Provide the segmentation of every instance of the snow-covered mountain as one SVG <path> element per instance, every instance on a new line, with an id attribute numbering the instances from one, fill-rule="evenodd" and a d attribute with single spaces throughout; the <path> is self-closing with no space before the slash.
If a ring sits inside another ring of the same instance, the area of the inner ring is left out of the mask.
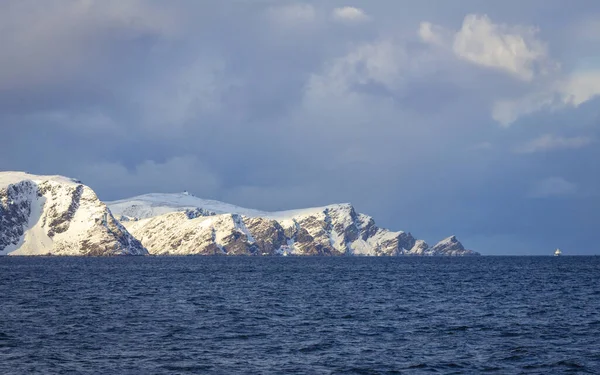
<path id="1" fill-rule="evenodd" d="M 0 172 L 0 255 L 141 255 L 147 254 L 147 250 L 113 217 L 105 204 L 99 201 L 93 190 L 77 181 L 63 176 L 39 176 L 18 172 Z"/>
<path id="2" fill-rule="evenodd" d="M 383 256 L 404 255 L 447 255 L 458 256 L 478 254 L 463 247 L 453 235 L 432 247 L 405 232 L 394 232 L 377 227 L 372 217 L 356 212 L 351 204 L 338 204 L 321 207 L 289 211 L 267 212 L 244 208 L 217 201 L 201 199 L 187 193 L 177 194 L 150 194 L 108 203 L 111 210 L 121 221 L 131 234 L 141 241 L 151 254 L 186 255 L 190 254 L 263 255 L 358 255 Z"/>

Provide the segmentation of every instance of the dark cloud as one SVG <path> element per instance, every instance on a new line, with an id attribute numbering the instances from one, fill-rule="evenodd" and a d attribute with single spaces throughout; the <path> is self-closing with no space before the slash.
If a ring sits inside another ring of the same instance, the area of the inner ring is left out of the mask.
<path id="1" fill-rule="evenodd" d="M 0 10 L 0 169 L 75 176 L 90 184 L 103 199 L 110 200 L 147 192 L 191 191 L 199 195 L 251 207 L 274 210 L 349 201 L 390 228 L 407 230 L 431 242 L 453 233 L 481 252 L 501 254 L 546 253 L 557 245 L 581 254 L 598 252 L 587 245 L 594 241 L 600 208 L 597 146 L 575 147 L 576 139 L 600 139 L 599 82 L 589 62 L 596 41 L 588 36 L 600 16 L 600 7 L 595 1 L 566 5 L 563 0 L 488 2 L 465 0 L 451 2 L 427 1 L 284 2 L 278 1 L 224 1 L 209 5 L 195 1 L 96 1 L 54 0 L 42 3 L 22 0 L 2 2 Z M 547 45 L 544 56 L 527 56 L 522 60 L 486 56 L 466 45 L 459 56 L 451 42 L 468 14 L 488 15 L 491 29 L 480 39 L 503 33 L 516 34 L 504 39 L 518 43 L 518 33 L 532 26 L 539 31 L 525 35 Z M 332 9 L 345 6 L 360 8 L 368 18 L 360 22 L 338 22 Z M 444 32 L 443 44 L 426 43 L 419 38 L 419 26 L 425 20 Z M 547 134 L 551 142 L 570 146 L 525 153 L 514 151 Z M 494 107 L 502 100 L 511 102 L 501 118 L 511 120 L 501 124 L 493 119 Z M 530 60 L 537 63 L 561 66 L 553 72 L 526 71 Z"/>

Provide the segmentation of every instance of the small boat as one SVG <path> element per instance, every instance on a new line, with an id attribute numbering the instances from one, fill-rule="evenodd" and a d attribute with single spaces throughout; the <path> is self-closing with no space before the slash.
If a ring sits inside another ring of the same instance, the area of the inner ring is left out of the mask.
<path id="1" fill-rule="evenodd" d="M 557 248 L 554 253 L 554 256 L 558 256 L 562 255 L 562 254 L 561 250 Z"/>

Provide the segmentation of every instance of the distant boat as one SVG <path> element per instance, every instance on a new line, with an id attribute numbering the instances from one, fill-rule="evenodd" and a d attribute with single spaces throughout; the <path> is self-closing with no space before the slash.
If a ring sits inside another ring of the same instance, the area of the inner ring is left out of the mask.
<path id="1" fill-rule="evenodd" d="M 561 250 L 557 248 L 554 253 L 554 256 L 558 256 L 562 255 L 562 254 Z"/>

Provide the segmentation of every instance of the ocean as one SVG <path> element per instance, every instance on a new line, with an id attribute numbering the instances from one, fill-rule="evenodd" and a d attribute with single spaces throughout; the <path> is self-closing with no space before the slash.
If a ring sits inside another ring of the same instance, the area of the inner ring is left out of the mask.
<path id="1" fill-rule="evenodd" d="M 600 373 L 600 257 L 547 257 L 383 258 L 355 257 L 121 257 L 107 258 L 45 257 L 0 257 L 0 374 L 431 374 L 523 373 L 540 374 Z"/>

